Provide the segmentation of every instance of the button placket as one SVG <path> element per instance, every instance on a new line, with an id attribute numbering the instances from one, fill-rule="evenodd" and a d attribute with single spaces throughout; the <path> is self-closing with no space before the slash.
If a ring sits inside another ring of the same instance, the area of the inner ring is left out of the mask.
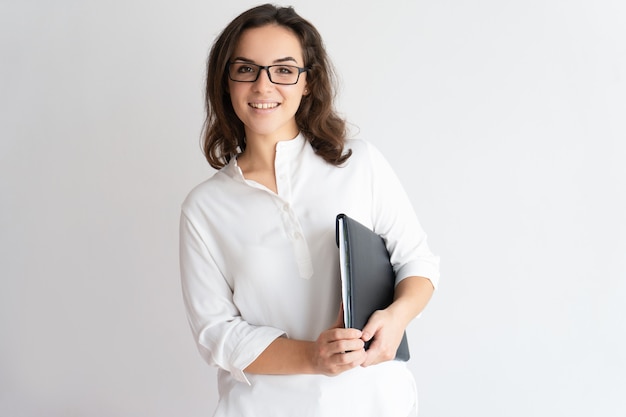
<path id="1" fill-rule="evenodd" d="M 309 249 L 302 228 L 295 212 L 290 204 L 292 195 L 291 190 L 291 184 L 289 172 L 289 162 L 280 157 L 286 156 L 277 151 L 275 167 L 277 185 L 278 193 L 276 201 L 281 214 L 284 230 L 291 243 L 301 278 L 308 279 L 313 275 L 313 269 Z"/>

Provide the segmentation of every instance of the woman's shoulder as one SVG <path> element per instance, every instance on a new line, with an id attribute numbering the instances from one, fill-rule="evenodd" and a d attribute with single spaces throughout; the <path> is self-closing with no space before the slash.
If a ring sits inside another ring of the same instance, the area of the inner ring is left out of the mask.
<path id="1" fill-rule="evenodd" d="M 380 151 L 369 141 L 365 139 L 357 138 L 354 138 L 346 140 L 344 149 L 352 151 L 352 156 L 348 160 L 348 161 L 352 160 L 371 164 L 377 160 L 382 157 Z"/>
<path id="2" fill-rule="evenodd" d="M 192 188 L 187 195 L 182 204 L 183 210 L 189 210 L 199 206 L 205 206 L 213 201 L 218 201 L 224 198 L 224 194 L 228 194 L 228 189 L 233 184 L 229 184 L 232 180 L 231 178 L 226 172 L 228 166 L 226 166 Z"/>

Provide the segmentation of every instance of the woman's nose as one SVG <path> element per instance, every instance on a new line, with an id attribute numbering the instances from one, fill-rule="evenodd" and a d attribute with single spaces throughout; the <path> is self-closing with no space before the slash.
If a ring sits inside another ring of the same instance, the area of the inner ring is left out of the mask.
<path id="1" fill-rule="evenodd" d="M 259 89 L 265 89 L 272 86 L 272 83 L 270 79 L 268 69 L 261 69 L 260 72 L 259 76 L 255 82 L 254 83 L 255 87 Z"/>

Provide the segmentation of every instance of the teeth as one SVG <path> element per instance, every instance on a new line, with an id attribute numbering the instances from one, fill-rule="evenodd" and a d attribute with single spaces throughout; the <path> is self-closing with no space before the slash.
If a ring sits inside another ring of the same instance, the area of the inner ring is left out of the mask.
<path id="1" fill-rule="evenodd" d="M 261 109 L 269 109 L 274 108 L 278 106 L 278 103 L 250 103 L 250 106 L 254 108 Z"/>

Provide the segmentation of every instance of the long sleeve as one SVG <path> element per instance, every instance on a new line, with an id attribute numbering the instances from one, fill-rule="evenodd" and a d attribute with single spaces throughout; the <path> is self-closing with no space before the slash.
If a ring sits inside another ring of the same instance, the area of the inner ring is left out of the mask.
<path id="1" fill-rule="evenodd" d="M 284 334 L 282 330 L 267 326 L 255 326 L 244 321 L 234 303 L 232 290 L 226 280 L 197 230 L 184 212 L 180 221 L 180 262 L 183 296 L 190 325 L 200 353 L 207 363 L 229 371 L 236 380 L 250 384 L 243 371 L 272 341 Z"/>
<path id="2" fill-rule="evenodd" d="M 396 273 L 396 283 L 410 276 L 421 276 L 429 279 L 436 288 L 439 278 L 439 257 L 432 254 L 427 243 L 427 236 L 420 224 L 408 197 L 398 178 L 389 164 L 376 148 L 368 144 L 369 153 L 373 169 L 372 191 L 373 201 L 373 217 L 372 221 L 374 230 L 384 238 L 391 256 L 391 262 Z"/>

